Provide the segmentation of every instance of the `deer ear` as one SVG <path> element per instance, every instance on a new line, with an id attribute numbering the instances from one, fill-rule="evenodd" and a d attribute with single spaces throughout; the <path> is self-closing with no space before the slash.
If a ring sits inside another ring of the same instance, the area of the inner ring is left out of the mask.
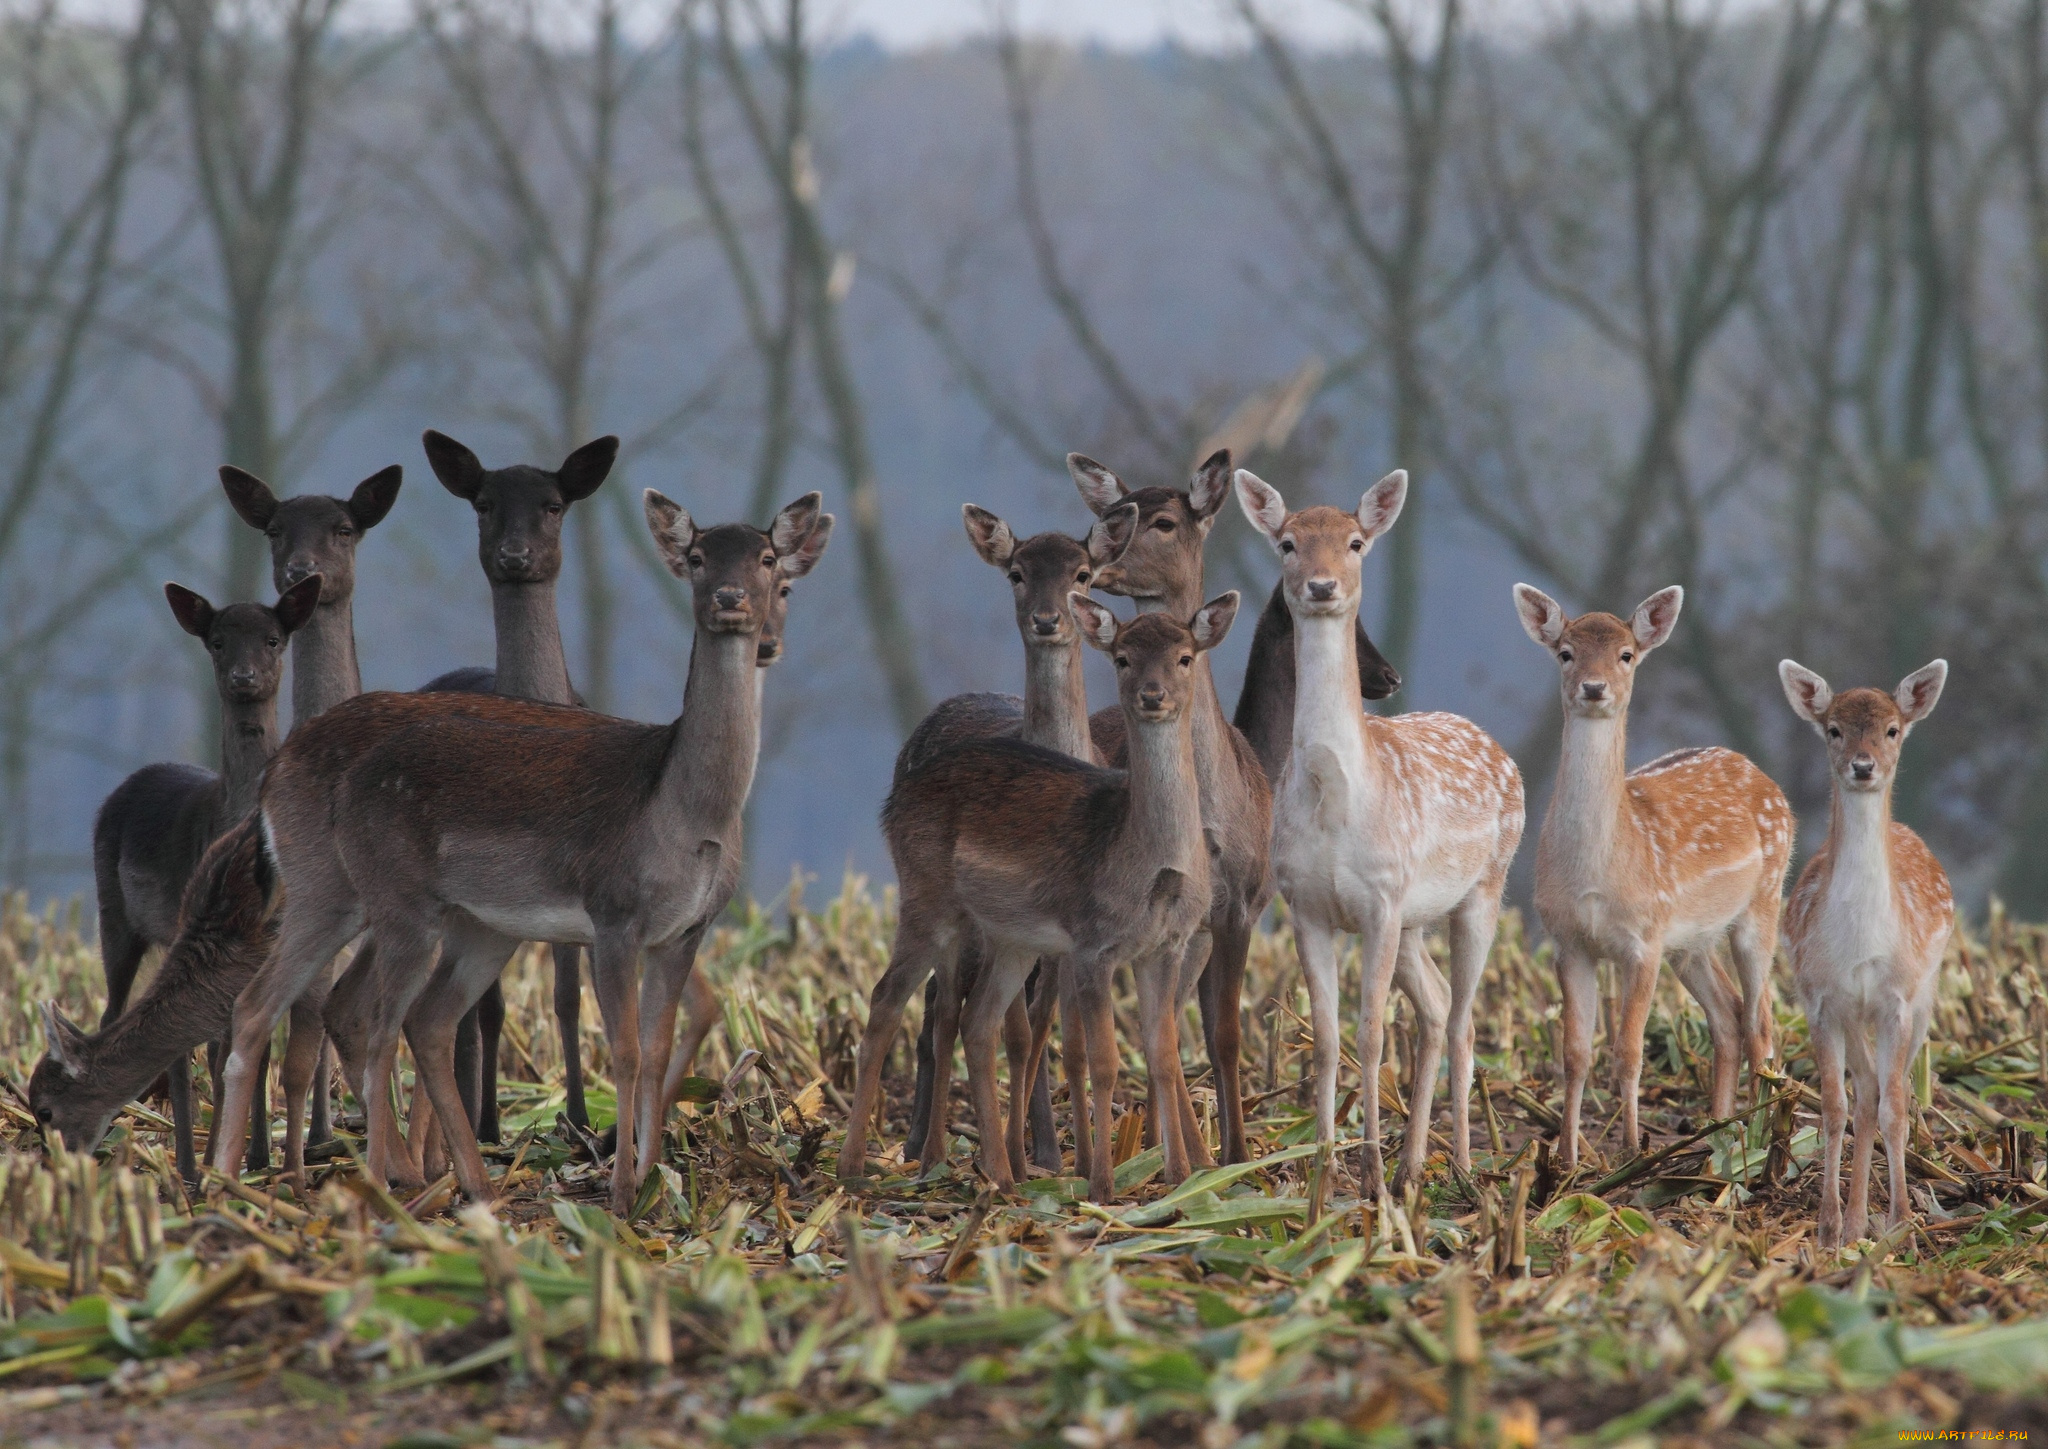
<path id="1" fill-rule="evenodd" d="M 1127 500 L 1103 515 L 1088 533 L 1085 543 L 1092 565 L 1103 567 L 1119 559 L 1136 535 L 1140 510 L 1135 502 Z"/>
<path id="2" fill-rule="evenodd" d="M 248 525 L 261 531 L 267 530 L 279 506 L 279 501 L 269 487 L 253 474 L 232 465 L 224 465 L 218 470 L 221 483 L 233 509 Z"/>
<path id="3" fill-rule="evenodd" d="M 1239 593 L 1232 589 L 1198 609 L 1189 622 L 1198 649 L 1206 651 L 1215 648 L 1227 636 L 1238 610 L 1240 599 Z"/>
<path id="4" fill-rule="evenodd" d="M 171 610 L 184 631 L 197 638 L 205 640 L 215 616 L 216 610 L 204 597 L 174 582 L 164 584 L 164 591 Z"/>
<path id="5" fill-rule="evenodd" d="M 779 559 L 796 551 L 813 530 L 819 517 L 822 501 L 822 494 L 814 490 L 784 507 L 776 516 L 770 527 L 771 544 Z"/>
<path id="6" fill-rule="evenodd" d="M 1206 520 L 1218 512 L 1229 495 L 1232 481 L 1232 454 L 1227 447 L 1218 450 L 1202 463 L 1194 476 L 1190 490 L 1190 502 L 1197 517 Z"/>
<path id="7" fill-rule="evenodd" d="M 968 502 L 962 506 L 963 521 L 972 546 L 984 561 L 996 568 L 1006 568 L 1015 550 L 1016 541 L 1011 529 L 999 516 Z"/>
<path id="8" fill-rule="evenodd" d="M 273 610 L 279 624 L 286 634 L 294 633 L 312 617 L 318 605 L 324 580 L 321 574 L 314 573 L 290 587 L 281 594 Z"/>
<path id="9" fill-rule="evenodd" d="M 1120 478 L 1104 465 L 1079 453 L 1071 453 L 1066 457 L 1069 471 L 1085 503 L 1099 518 L 1118 505 L 1129 491 Z"/>
<path id="10" fill-rule="evenodd" d="M 1938 659 L 1905 677 L 1894 692 L 1894 699 L 1909 725 L 1918 722 L 1933 710 L 1944 688 L 1948 667 L 1946 659 Z"/>
<path id="11" fill-rule="evenodd" d="M 808 537 L 789 555 L 778 557 L 778 570 L 787 579 L 801 578 L 811 572 L 825 553 L 835 522 L 834 516 L 828 513 L 819 514 L 817 521 Z"/>
<path id="12" fill-rule="evenodd" d="M 82 1049 L 86 1034 L 61 1014 L 52 1003 L 46 1001 L 41 1004 L 48 1055 L 63 1069 L 66 1075 L 75 1079 L 84 1074 L 84 1054 Z"/>
<path id="13" fill-rule="evenodd" d="M 620 448 L 620 440 L 615 436 L 607 435 L 584 445 L 572 452 L 557 472 L 557 481 L 565 499 L 572 502 L 587 498 L 606 480 L 613 466 Z"/>
<path id="14" fill-rule="evenodd" d="M 1235 474 L 1235 489 L 1241 509 L 1256 529 L 1277 547 L 1289 513 L 1283 499 L 1276 489 L 1248 470 L 1239 468 Z"/>
<path id="15" fill-rule="evenodd" d="M 1668 640 L 1675 628 L 1683 602 L 1684 592 L 1682 586 L 1674 585 L 1659 591 L 1643 601 L 1631 617 L 1630 628 L 1641 651 L 1646 653 L 1660 646 Z"/>
<path id="16" fill-rule="evenodd" d="M 688 555 L 698 532 L 689 514 L 678 504 L 651 488 L 643 494 L 643 508 L 648 527 L 665 565 L 676 578 L 687 581 L 691 578 Z"/>
<path id="17" fill-rule="evenodd" d="M 1821 676 L 1788 658 L 1781 661 L 1778 668 L 1781 683 L 1790 706 L 1799 717 L 1818 727 L 1830 706 L 1833 698 L 1831 688 Z"/>
<path id="18" fill-rule="evenodd" d="M 1111 611 L 1086 595 L 1076 592 L 1069 592 L 1068 601 L 1077 625 L 1083 637 L 1094 647 L 1106 651 L 1113 646 L 1119 625 L 1117 618 Z"/>
<path id="19" fill-rule="evenodd" d="M 366 531 L 381 522 L 395 504 L 403 478 L 402 466 L 394 464 L 372 475 L 356 486 L 346 506 L 358 528 Z"/>
<path id="20" fill-rule="evenodd" d="M 1393 526 L 1404 507 L 1408 484 L 1408 475 L 1404 469 L 1396 469 L 1385 476 L 1363 495 L 1356 516 L 1369 545 Z"/>
<path id="21" fill-rule="evenodd" d="M 1561 640 L 1568 620 L 1564 610 L 1554 599 L 1535 587 L 1524 583 L 1516 583 L 1513 590 L 1516 608 L 1524 628 L 1533 641 L 1547 649 L 1555 649 Z"/>
<path id="22" fill-rule="evenodd" d="M 423 445 L 435 476 L 451 494 L 466 501 L 475 501 L 481 488 L 485 471 L 476 455 L 468 448 L 447 435 L 428 429 L 423 434 Z"/>

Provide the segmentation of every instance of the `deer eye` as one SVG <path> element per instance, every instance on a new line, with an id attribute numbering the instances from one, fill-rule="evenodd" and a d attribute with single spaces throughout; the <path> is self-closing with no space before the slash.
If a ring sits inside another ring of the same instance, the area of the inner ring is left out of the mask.
<path id="1" fill-rule="evenodd" d="M 47 1107 L 37 1109 L 36 1118 L 41 1124 L 48 1125 L 53 1121 L 53 1110 Z"/>
<path id="2" fill-rule="evenodd" d="M 279 638 L 275 636 L 271 636 L 266 640 L 268 647 L 273 649 L 278 648 L 281 642 Z"/>
<path id="3" fill-rule="evenodd" d="M 1828 734 L 1830 738 L 1838 740 L 1842 738 L 1841 730 L 1838 727 L 1830 725 L 1828 729 Z"/>
<path id="4" fill-rule="evenodd" d="M 346 524 L 337 526 L 335 530 L 335 536 L 342 539 L 346 539 L 354 536 L 354 528 Z"/>
<path id="5" fill-rule="evenodd" d="M 1898 727 L 1895 725 L 1888 728 L 1887 733 L 1887 738 L 1897 738 L 1900 732 Z"/>
<path id="6" fill-rule="evenodd" d="M 1025 581 L 1021 570 L 1013 569 L 1008 572 L 1008 580 L 1015 585 L 1022 585 Z"/>
<path id="7" fill-rule="evenodd" d="M 1569 649 L 1559 649 L 1557 657 L 1562 664 L 1568 664 L 1572 662 L 1574 657 L 1572 653 Z"/>
<path id="8" fill-rule="evenodd" d="M 1361 538 L 1354 537 L 1350 541 L 1349 547 L 1352 552 L 1357 553 L 1363 553 L 1365 544 Z"/>
<path id="9" fill-rule="evenodd" d="M 1620 655 L 1620 661 L 1625 664 L 1632 662 L 1635 657 L 1633 651 L 1624 650 Z"/>
<path id="10" fill-rule="evenodd" d="M 1090 572 L 1086 569 L 1081 569 L 1076 576 L 1076 583 L 1086 585 L 1090 580 Z"/>
<path id="11" fill-rule="evenodd" d="M 276 526 L 266 527 L 265 534 L 267 538 L 274 541 L 280 539 L 282 535 L 282 529 Z"/>
<path id="12" fill-rule="evenodd" d="M 1175 531 L 1176 524 L 1172 518 L 1162 517 L 1154 520 L 1152 528 L 1163 533 L 1171 533 Z"/>
<path id="13" fill-rule="evenodd" d="M 772 569 L 775 565 L 776 561 L 776 556 L 771 552 L 763 555 L 762 564 L 763 567 Z"/>
<path id="14" fill-rule="evenodd" d="M 473 503 L 477 513 L 481 516 L 488 516 L 492 511 L 492 503 L 487 499 L 480 498 Z"/>
<path id="15" fill-rule="evenodd" d="M 1293 540 L 1283 540 L 1279 546 L 1280 550 L 1283 555 L 1292 555 L 1296 550 Z"/>
<path id="16" fill-rule="evenodd" d="M 223 641 L 216 639 L 207 640 L 207 647 L 212 651 L 217 653 L 221 651 L 224 646 Z"/>
<path id="17" fill-rule="evenodd" d="M 704 556 L 699 552 L 692 552 L 688 557 L 689 566 L 693 569 L 701 568 L 704 564 Z"/>
<path id="18" fill-rule="evenodd" d="M 1179 662 L 1180 666 L 1184 668 L 1191 666 L 1194 661 L 1193 654 L 1185 654 L 1180 657 Z"/>
<path id="19" fill-rule="evenodd" d="M 1115 667 L 1121 670 L 1129 667 L 1129 662 L 1128 657 L 1119 655 L 1114 658 Z"/>

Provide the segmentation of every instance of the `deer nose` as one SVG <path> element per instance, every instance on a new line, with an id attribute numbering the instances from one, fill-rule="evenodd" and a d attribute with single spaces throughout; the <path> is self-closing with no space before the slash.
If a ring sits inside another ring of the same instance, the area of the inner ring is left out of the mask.
<path id="1" fill-rule="evenodd" d="M 1035 633 L 1042 637 L 1051 637 L 1057 633 L 1060 617 L 1057 612 L 1040 612 L 1034 611 L 1031 616 L 1031 622 Z"/>
<path id="2" fill-rule="evenodd" d="M 747 592 L 743 587 L 727 586 L 715 590 L 713 596 L 714 601 L 720 610 L 738 610 L 746 604 Z"/>
<path id="3" fill-rule="evenodd" d="M 1863 756 L 1851 760 L 1851 769 L 1853 778 L 1859 781 L 1869 781 L 1874 778 L 1875 768 L 1875 760 L 1869 757 Z"/>
<path id="4" fill-rule="evenodd" d="M 1166 697 L 1164 687 L 1156 684 L 1148 684 L 1140 687 L 1138 694 L 1140 704 L 1149 709 L 1155 709 L 1163 705 Z"/>
<path id="5" fill-rule="evenodd" d="M 286 564 L 282 573 L 288 586 L 301 582 L 318 570 L 314 561 L 303 558 L 292 558 Z"/>
<path id="6" fill-rule="evenodd" d="M 523 542 L 514 542 L 508 541 L 500 544 L 498 551 L 500 559 L 509 562 L 525 562 L 530 556 L 530 546 Z"/>
<path id="7" fill-rule="evenodd" d="M 1587 681 L 1582 683 L 1581 690 L 1582 697 L 1589 702 L 1601 702 L 1607 697 L 1607 684 L 1603 681 Z"/>
<path id="8" fill-rule="evenodd" d="M 232 684 L 239 686 L 252 685 L 256 679 L 255 669 L 249 666 L 236 666 L 229 671 L 229 679 Z"/>
<path id="9" fill-rule="evenodd" d="M 1306 586 L 1309 599 L 1313 601 L 1330 601 L 1336 597 L 1337 585 L 1335 579 L 1310 579 Z"/>

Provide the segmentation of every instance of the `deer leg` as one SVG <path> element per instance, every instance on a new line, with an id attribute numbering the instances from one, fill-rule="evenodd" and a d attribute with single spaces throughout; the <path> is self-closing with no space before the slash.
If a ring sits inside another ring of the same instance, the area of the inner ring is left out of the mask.
<path id="1" fill-rule="evenodd" d="M 1910 1008 L 1901 1002 L 1895 1012 L 1880 1020 L 1876 1045 L 1879 1088 L 1878 1110 L 1887 1156 L 1889 1200 L 1885 1226 L 1889 1232 L 1910 1215 L 1907 1159 L 1911 1121 L 1910 1066 L 1916 1043 L 1910 1024 Z"/>
<path id="2" fill-rule="evenodd" d="M 478 1137 L 483 1142 L 496 1143 L 500 1141 L 498 1086 L 498 1059 L 506 1010 L 501 982 L 494 979 L 479 1000 L 476 1009 L 479 1032 L 479 1100 Z"/>
<path id="3" fill-rule="evenodd" d="M 1880 1075 L 1869 1044 L 1858 1029 L 1847 1032 L 1846 1044 L 1853 1097 L 1853 1134 L 1848 1202 L 1841 1240 L 1846 1243 L 1861 1240 L 1867 1232 L 1869 1191 L 1879 1124 L 1881 1092 Z"/>
<path id="4" fill-rule="evenodd" d="M 555 944 L 550 947 L 554 966 L 553 1005 L 560 1035 L 566 1100 L 565 1112 L 571 1122 L 587 1130 L 589 1125 L 585 1101 L 580 1054 L 580 1011 L 582 999 L 580 948 L 572 944 Z"/>
<path id="5" fill-rule="evenodd" d="M 1818 1247 L 1825 1251 L 1838 1250 L 1843 1243 L 1843 1220 L 1840 1188 L 1842 1139 L 1847 1117 L 1842 1034 L 1840 1028 L 1824 1014 L 1809 1011 L 1810 1043 L 1815 1060 L 1822 1119 L 1822 1172 L 1816 1237 Z M 1859 1127 L 1858 1147 L 1865 1141 L 1865 1135 Z"/>
<path id="6" fill-rule="evenodd" d="M 695 1058 L 720 1018 L 719 1004 L 707 976 L 695 970 L 694 963 L 685 983 L 681 1008 L 686 1016 L 684 1031 L 672 1054 L 665 1100 L 672 1106 L 679 1097 L 682 1081 L 691 1074 Z M 693 943 L 693 955 L 697 948 Z"/>
<path id="7" fill-rule="evenodd" d="M 1778 880 L 1771 880 L 1767 900 L 1761 894 L 1745 914 L 1737 919 L 1728 935 L 1741 1002 L 1741 1031 L 1744 1053 L 1749 1061 L 1754 1089 L 1760 1101 L 1764 1088 L 1761 1073 L 1774 1054 L 1771 981 L 1770 975 L 1777 944 L 1779 897 Z"/>
<path id="8" fill-rule="evenodd" d="M 1361 950 L 1362 968 L 1358 1054 L 1363 1077 L 1362 1090 L 1364 1142 L 1361 1157 L 1361 1195 L 1367 1200 L 1377 1200 L 1386 1188 L 1379 1108 L 1381 1064 L 1384 1048 L 1388 997 L 1399 962 L 1401 931 L 1398 915 L 1387 902 L 1371 902 L 1361 914 Z M 1334 949 L 1330 968 L 1333 1009 L 1336 992 Z M 1334 1070 L 1329 1093 L 1334 1096 Z M 1334 1118 L 1330 1132 L 1334 1140 Z"/>
<path id="9" fill-rule="evenodd" d="M 906 1153 L 913 1149 L 924 1173 L 931 1173 L 945 1166 L 949 1155 L 950 1096 L 955 1052 L 964 1004 L 985 970 L 984 948 L 977 931 L 971 929 L 962 933 L 955 951 L 943 953 L 935 961 L 933 984 L 937 1009 L 932 1017 L 933 1067 L 931 1100 L 924 1139 L 907 1142 Z"/>
<path id="10" fill-rule="evenodd" d="M 938 935 L 918 901 L 904 901 L 890 963 L 871 992 L 869 1016 L 857 1051 L 855 1087 L 838 1169 L 841 1179 L 850 1180 L 865 1176 L 868 1129 L 880 1094 L 882 1072 L 891 1042 L 908 1000 L 932 972 L 934 963 L 952 944 Z"/>
<path id="11" fill-rule="evenodd" d="M 1005 1123 L 1004 1137 L 1013 1180 L 1024 1180 L 1028 1175 L 1028 1120 L 1032 1105 L 1036 1058 L 1032 1050 L 1033 1029 L 1027 1000 L 1028 983 L 1005 1009 L 1001 1031 L 1005 1055 L 1009 1070 L 1010 1107 Z M 1019 1075 L 1031 1071 L 1031 1076 Z"/>
<path id="12" fill-rule="evenodd" d="M 1449 1046 L 1453 1157 L 1460 1170 L 1471 1171 L 1470 1122 L 1474 1042 L 1473 1006 L 1495 936 L 1500 900 L 1499 893 L 1482 887 L 1482 893 L 1453 914 L 1449 923 L 1451 1009 L 1446 1029 Z"/>
<path id="13" fill-rule="evenodd" d="M 1562 1116 L 1563 1160 L 1567 1169 L 1577 1166 L 1580 1146 L 1580 1119 L 1585 1085 L 1592 1066 L 1594 1029 L 1598 1006 L 1598 966 L 1593 956 L 1576 943 L 1560 942 L 1554 959 L 1560 984 L 1562 1053 L 1566 1082 Z"/>
<path id="14" fill-rule="evenodd" d="M 1745 1009 L 1736 990 L 1709 949 L 1681 952 L 1674 962 L 1674 972 L 1705 1012 L 1713 1047 L 1711 1114 L 1716 1118 L 1730 1116 L 1735 1108 L 1742 1047 L 1741 1013 Z M 1636 1038 L 1640 1052 L 1640 1034 Z"/>
<path id="15" fill-rule="evenodd" d="M 675 1023 L 679 1003 L 691 976 L 705 926 L 700 924 L 672 941 L 645 950 L 641 985 L 640 1032 L 641 1088 L 635 1099 L 637 1116 L 635 1136 L 639 1146 L 634 1179 L 635 1191 L 658 1161 L 665 1122 L 672 1099 L 666 1093 L 669 1069 L 674 1055 Z"/>
<path id="16" fill-rule="evenodd" d="M 305 1183 L 305 1102 L 316 1075 L 324 1039 L 320 1015 L 326 991 L 310 992 L 293 1005 L 290 1012 L 290 1028 L 280 1074 L 280 1090 L 286 1118 L 285 1170 L 303 1191 Z"/>
<path id="17" fill-rule="evenodd" d="M 1428 1154 L 1434 1090 L 1444 1052 L 1453 991 L 1428 954 L 1420 928 L 1404 928 L 1400 934 L 1395 976 L 1411 979 L 1419 989 L 1409 996 L 1416 1008 L 1415 1040 L 1409 1114 L 1404 1133 L 1402 1159 L 1394 1182 L 1397 1195 L 1411 1182 L 1420 1182 Z"/>
<path id="18" fill-rule="evenodd" d="M 1335 935 L 1325 923 L 1295 914 L 1291 923 L 1305 984 L 1309 992 L 1312 1036 L 1312 1076 L 1318 1142 L 1329 1143 L 1335 1140 L 1336 1082 L 1339 1056 L 1338 991 Z"/>
<path id="19" fill-rule="evenodd" d="M 463 1099 L 466 1118 L 474 1129 L 479 1122 L 481 1108 L 480 1091 L 480 1036 L 477 1007 L 472 1007 L 458 1023 L 452 1045 L 453 1070 Z"/>
<path id="20" fill-rule="evenodd" d="M 168 1070 L 168 1094 L 172 1112 L 177 1169 L 180 1177 L 189 1188 L 196 1188 L 199 1182 L 193 1134 L 193 1105 L 190 1051 L 181 1054 Z"/>
<path id="21" fill-rule="evenodd" d="M 1646 1026 L 1661 963 L 1662 949 L 1661 940 L 1654 939 L 1639 942 L 1633 954 L 1617 962 L 1621 996 L 1615 1043 L 1611 1044 L 1615 1059 L 1616 1090 L 1622 1112 L 1624 1149 L 1631 1154 L 1640 1148 L 1641 1140 L 1638 1117 L 1639 1084 Z"/>
<path id="22" fill-rule="evenodd" d="M 271 1163 L 269 1084 L 273 1042 L 267 1038 L 262 1046 L 259 1061 L 251 1085 L 251 1132 L 245 1159 L 246 1170 L 253 1172 L 267 1171 Z"/>
<path id="23" fill-rule="evenodd" d="M 1241 1073 L 1242 990 L 1255 917 L 1234 913 L 1213 926 L 1213 944 L 1202 980 L 1203 1022 L 1219 1113 L 1221 1161 L 1227 1165 L 1250 1160 L 1244 1130 Z"/>
<path id="24" fill-rule="evenodd" d="M 1179 1000 L 1179 974 L 1184 956 L 1179 950 L 1155 954 L 1152 959 L 1132 963 L 1137 990 L 1141 1041 L 1147 1069 L 1148 1095 L 1153 1104 L 1163 1163 L 1162 1178 L 1171 1186 L 1185 1180 L 1190 1168 L 1177 1095 L 1186 1091 L 1179 1064 L 1176 1010 Z"/>
<path id="25" fill-rule="evenodd" d="M 1076 1103 L 1077 1137 L 1084 1129 L 1091 1138 L 1087 1173 L 1091 1201 L 1104 1204 L 1114 1201 L 1113 1097 L 1120 1068 L 1108 963 L 1097 961 L 1077 970 L 1075 999 L 1082 1050 L 1086 1053 L 1090 1106 L 1085 1115 L 1081 1104 Z"/>
<path id="26" fill-rule="evenodd" d="M 1074 1174 L 1085 1179 L 1090 1177 L 1094 1139 L 1090 1116 L 1088 1083 L 1091 1069 L 1089 1026 L 1084 1005 L 1078 963 L 1070 959 L 1063 961 L 1057 983 L 1062 1041 L 1062 1064 L 1073 1125 L 1074 1145 Z"/>
<path id="27" fill-rule="evenodd" d="M 1047 1040 L 1040 1040 L 1035 1048 L 1029 1116 L 1029 1155 L 1031 1163 L 1057 1174 L 1063 1167 L 1052 1100 L 1050 1068 L 1046 1052 Z M 1049 1040 L 1050 1023 L 1058 994 L 1057 975 L 1060 963 L 1050 958 L 1042 958 L 1026 985 L 1025 997 L 1034 1024 L 1043 1020 Z"/>
<path id="28" fill-rule="evenodd" d="M 1181 957 L 1173 1002 L 1173 1015 L 1176 1045 L 1189 1001 L 1206 977 L 1213 950 L 1213 936 L 1205 923 L 1193 936 Z M 1185 1070 L 1176 1055 L 1178 1089 L 1173 1100 L 1180 1120 L 1180 1135 L 1191 1169 L 1213 1167 L 1216 1161 L 1208 1148 L 1186 1079 Z M 1207 1019 L 1203 1017 L 1205 1036 L 1208 1030 Z"/>
<path id="29" fill-rule="evenodd" d="M 270 959 L 238 996 L 233 1013 L 231 1044 L 224 1070 L 210 1152 L 216 1170 L 233 1175 L 247 1139 L 257 1080 L 266 1061 L 269 1037 L 277 1022 L 315 976 L 343 950 L 361 929 L 361 912 L 352 902 L 322 907 L 312 884 L 288 901 L 278 944 Z"/>
<path id="30" fill-rule="evenodd" d="M 362 983 L 359 997 L 365 1044 L 364 1100 L 368 1149 L 366 1168 L 380 1180 L 405 1188 L 424 1187 L 428 1128 L 425 1103 L 431 1100 L 427 1089 L 422 1037 L 409 1029 L 414 1004 L 448 962 L 444 936 L 433 913 L 380 913 L 375 928 L 378 948 L 375 979 Z M 400 1032 L 413 1047 L 415 1070 L 411 1130 L 401 1136 L 393 1113 Z"/>
<path id="31" fill-rule="evenodd" d="M 1030 1089 L 1029 1077 L 1020 1077 L 1028 1050 L 1028 1021 L 1021 1039 L 1012 1042 L 1011 1110 L 1007 1121 L 999 1106 L 995 1069 L 996 1040 L 1035 960 L 1032 954 L 1011 948 L 983 950 L 980 968 L 961 1017 L 961 1038 L 967 1065 L 969 1090 L 980 1135 L 981 1168 L 998 1191 L 1008 1194 L 1016 1184 L 1011 1152 L 1022 1158 L 1023 1120 Z"/>
<path id="32" fill-rule="evenodd" d="M 938 1011 L 938 978 L 935 973 L 924 985 L 924 1013 L 915 1046 L 916 1074 L 907 1143 L 920 1148 L 929 1134 L 933 1102 L 933 1088 L 936 1072 L 935 1034 Z"/>
<path id="33" fill-rule="evenodd" d="M 321 1043 L 315 1066 L 309 1112 L 308 1146 L 317 1146 L 332 1139 L 332 1088 L 335 1054 L 323 1031 Z"/>
<path id="34" fill-rule="evenodd" d="M 612 1058 L 619 1111 L 611 1194 L 612 1212 L 622 1219 L 630 1218 L 639 1183 L 635 1170 L 639 1152 L 635 1131 L 637 1114 L 631 1106 L 639 1100 L 641 1043 L 638 982 L 642 942 L 630 929 L 614 927 L 599 930 L 591 954 L 591 973 Z M 667 1055 L 664 1051 L 660 1069 L 665 1072 Z"/>

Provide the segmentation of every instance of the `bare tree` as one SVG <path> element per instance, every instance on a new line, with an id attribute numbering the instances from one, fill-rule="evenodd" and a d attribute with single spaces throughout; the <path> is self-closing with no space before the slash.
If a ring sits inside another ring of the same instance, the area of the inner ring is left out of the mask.
<path id="1" fill-rule="evenodd" d="M 683 36 L 684 140 L 693 183 L 728 267 L 763 378 L 763 423 L 753 489 L 753 510 L 759 518 L 790 461 L 797 435 L 796 365 L 801 347 L 825 417 L 830 454 L 845 489 L 857 558 L 861 601 L 893 716 L 900 731 L 908 733 L 924 715 L 928 702 L 886 538 L 865 412 L 840 313 L 854 277 L 854 257 L 834 247 L 822 208 L 822 188 L 814 157 L 813 45 L 805 0 L 685 0 L 678 17 Z M 705 135 L 706 80 L 715 70 L 725 102 L 737 119 L 754 186 L 769 198 L 779 290 L 771 294 L 754 270 L 740 221 Z"/>
<path id="2" fill-rule="evenodd" d="M 31 813 L 27 799 L 38 714 L 52 649 L 87 622 L 93 605 L 137 565 L 134 549 L 113 549 L 115 567 L 52 571 L 14 567 L 31 543 L 31 526 L 54 485 L 79 483 L 65 468 L 62 437 L 92 366 L 88 346 L 114 285 L 130 191 L 159 101 L 163 58 L 162 9 L 156 0 L 145 0 L 126 30 L 88 30 L 65 17 L 56 0 L 0 11 L 0 460 L 0 578 L 27 579 L 33 587 L 0 594 L 0 818 L 0 855 L 12 880 L 26 879 Z M 53 577 L 69 581 L 61 590 L 47 587 Z"/>

